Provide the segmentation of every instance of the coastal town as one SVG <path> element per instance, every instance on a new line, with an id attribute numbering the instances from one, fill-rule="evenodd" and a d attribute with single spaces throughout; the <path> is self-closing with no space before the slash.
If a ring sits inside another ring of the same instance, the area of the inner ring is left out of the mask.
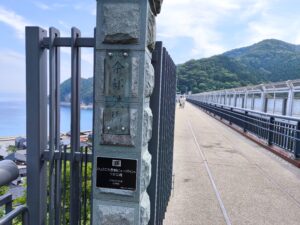
<path id="1" fill-rule="evenodd" d="M 19 136 L 17 137 L 0 137 L 0 160 L 10 160 L 16 163 L 19 170 L 19 177 L 15 180 L 9 185 L 9 191 L 12 195 L 13 199 L 16 199 L 24 195 L 26 179 L 27 171 L 27 166 L 26 162 L 27 156 L 27 142 L 26 137 Z M 82 131 L 80 137 L 80 143 L 81 147 L 91 147 L 92 143 L 92 131 Z M 70 132 L 60 134 L 60 140 L 61 146 L 69 148 L 70 146 Z"/>

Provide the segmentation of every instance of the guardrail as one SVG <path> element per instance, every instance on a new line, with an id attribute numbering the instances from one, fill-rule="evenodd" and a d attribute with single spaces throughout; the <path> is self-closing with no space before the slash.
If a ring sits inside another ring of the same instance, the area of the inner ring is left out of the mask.
<path id="1" fill-rule="evenodd" d="M 258 138 L 266 142 L 270 146 L 274 145 L 279 147 L 292 155 L 295 159 L 300 157 L 300 119 L 286 116 L 280 116 L 248 110 L 240 108 L 224 106 L 225 105 L 217 104 L 207 103 L 192 99 L 188 98 L 188 101 L 200 107 L 204 110 L 227 121 L 230 125 L 234 125 L 242 128 L 244 132 L 247 132 L 252 134 Z"/>
<path id="2" fill-rule="evenodd" d="M 28 225 L 29 223 L 29 217 L 28 210 L 27 206 L 23 205 L 17 206 L 14 210 L 12 204 L 13 200 L 12 198 L 12 194 L 9 193 L 2 196 L 0 196 L 0 207 L 5 206 L 5 215 L 1 218 L 0 219 L 0 225 L 11 225 L 14 218 L 15 218 L 21 215 L 22 217 L 22 224 L 24 225 Z M 9 160 L 2 160 L 4 161 L 0 161 L 0 187 L 7 185 L 13 181 L 14 180 L 18 178 L 19 174 L 18 168 L 14 162 Z"/>

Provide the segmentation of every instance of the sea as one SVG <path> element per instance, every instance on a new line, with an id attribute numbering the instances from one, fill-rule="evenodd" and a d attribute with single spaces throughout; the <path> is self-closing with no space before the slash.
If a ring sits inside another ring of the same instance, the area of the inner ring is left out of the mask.
<path id="1" fill-rule="evenodd" d="M 26 137 L 26 105 L 25 94 L 5 93 L 0 93 L 0 137 L 22 136 Z M 60 128 L 62 133 L 70 132 L 71 111 L 69 106 L 61 106 L 60 116 L 61 120 Z M 81 131 L 85 131 L 92 130 L 93 109 L 81 109 L 81 122 L 80 120 Z"/>

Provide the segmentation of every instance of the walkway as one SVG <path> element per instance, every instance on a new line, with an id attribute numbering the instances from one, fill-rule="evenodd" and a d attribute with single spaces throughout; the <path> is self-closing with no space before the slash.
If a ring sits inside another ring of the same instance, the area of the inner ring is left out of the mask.
<path id="1" fill-rule="evenodd" d="M 174 162 L 175 188 L 169 204 L 164 225 L 266 225 L 300 225 L 300 170 L 272 154 L 206 114 L 196 107 L 188 103 L 185 109 L 177 109 L 176 116 L 176 128 Z"/>

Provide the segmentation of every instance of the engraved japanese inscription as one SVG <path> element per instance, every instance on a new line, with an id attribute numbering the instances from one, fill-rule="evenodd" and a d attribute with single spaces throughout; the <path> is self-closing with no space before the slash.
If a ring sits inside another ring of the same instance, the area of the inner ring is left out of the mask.
<path id="1" fill-rule="evenodd" d="M 118 98 L 120 100 L 122 100 L 122 98 L 129 97 L 129 93 L 131 89 L 131 61 L 129 55 L 129 53 L 125 51 L 112 51 L 107 53 L 107 56 L 105 60 L 105 95 Z"/>
<path id="2" fill-rule="evenodd" d="M 104 188 L 117 189 L 135 191 L 136 189 L 137 164 L 137 160 L 125 159 L 113 158 L 97 157 L 97 175 L 96 184 L 98 188 Z"/>
<path id="3" fill-rule="evenodd" d="M 102 137 L 101 144 L 110 145 L 134 146 L 133 137 L 131 134 L 131 119 L 132 121 L 129 100 L 133 92 L 132 83 L 136 83 L 138 81 L 132 81 L 133 78 L 132 73 L 132 61 L 133 63 L 131 52 L 127 50 L 111 50 L 106 53 L 105 62 L 105 105 L 106 105 L 104 110 L 103 115 Z"/>

